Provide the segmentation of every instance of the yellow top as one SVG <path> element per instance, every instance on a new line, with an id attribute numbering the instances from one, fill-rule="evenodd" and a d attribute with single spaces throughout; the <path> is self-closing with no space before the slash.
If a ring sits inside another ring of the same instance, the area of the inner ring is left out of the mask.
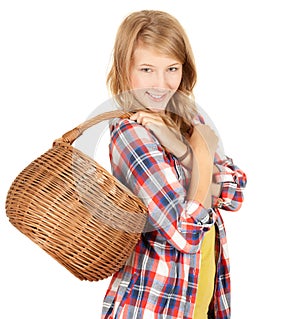
<path id="1" fill-rule="evenodd" d="M 202 243 L 201 250 L 201 264 L 197 292 L 195 308 L 193 319 L 207 319 L 208 308 L 212 298 L 214 290 L 215 274 L 216 270 L 215 257 L 215 227 L 212 227 L 205 235 Z"/>

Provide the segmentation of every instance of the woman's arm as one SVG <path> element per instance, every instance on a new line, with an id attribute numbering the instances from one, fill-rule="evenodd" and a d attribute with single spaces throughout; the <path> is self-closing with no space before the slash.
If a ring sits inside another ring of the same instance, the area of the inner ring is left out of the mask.
<path id="1" fill-rule="evenodd" d="M 245 173 L 238 167 L 233 163 L 232 159 L 223 156 L 222 160 L 218 153 L 214 153 L 214 158 L 213 177 L 210 190 L 211 196 L 208 196 L 209 200 L 208 201 L 214 209 L 215 207 L 230 211 L 236 211 L 240 209 L 243 201 L 243 191 L 246 186 L 247 182 L 247 178 Z M 204 118 L 199 114 L 194 120 L 194 125 L 205 124 Z"/>
<path id="2" fill-rule="evenodd" d="M 202 203 L 207 208 L 211 207 L 211 190 L 213 170 L 213 160 L 215 151 L 217 147 L 218 138 L 210 127 L 202 124 L 199 124 L 194 127 L 194 131 L 190 139 L 190 144 L 193 151 L 193 161 L 191 181 L 189 190 L 188 195 L 188 199 L 198 201 Z"/>
<path id="3" fill-rule="evenodd" d="M 181 140 L 172 129 L 167 126 L 159 113 L 151 112 L 139 111 L 132 115 L 131 119 L 142 125 L 153 133 L 159 141 L 162 146 L 166 149 L 172 154 L 179 159 L 182 157 L 185 157 L 181 160 L 181 164 L 185 167 L 190 170 L 192 168 L 192 164 L 193 158 L 192 153 L 189 147 L 189 143 Z"/>
<path id="4" fill-rule="evenodd" d="M 201 204 L 195 200 L 191 201 L 186 201 L 186 191 L 178 178 L 176 170 L 170 163 L 163 149 L 153 134 L 143 126 L 129 120 L 122 120 L 115 127 L 112 133 L 111 154 L 112 167 L 116 177 L 121 179 L 136 195 L 140 197 L 148 208 L 149 214 L 149 219 L 154 229 L 158 231 L 177 249 L 186 253 L 195 253 L 199 248 L 205 230 L 209 229 L 214 224 L 215 213 L 211 210 L 205 209 Z"/>

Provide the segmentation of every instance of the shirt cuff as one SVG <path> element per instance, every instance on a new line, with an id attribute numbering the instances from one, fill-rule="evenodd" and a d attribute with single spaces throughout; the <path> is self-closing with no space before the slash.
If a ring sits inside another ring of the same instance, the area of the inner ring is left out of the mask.
<path id="1" fill-rule="evenodd" d="M 209 230 L 211 226 L 215 223 L 216 218 L 216 214 L 214 210 L 211 208 L 206 209 L 201 203 L 193 200 L 191 200 L 186 203 L 186 213 L 188 218 L 192 218 L 194 220 L 195 224 L 203 228 L 203 230 Z"/>

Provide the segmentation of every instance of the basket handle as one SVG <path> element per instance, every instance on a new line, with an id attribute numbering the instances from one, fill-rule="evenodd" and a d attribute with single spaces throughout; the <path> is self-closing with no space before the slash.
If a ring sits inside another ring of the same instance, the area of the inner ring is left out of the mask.
<path id="1" fill-rule="evenodd" d="M 62 135 L 62 137 L 54 141 L 53 145 L 59 144 L 66 143 L 70 145 L 87 129 L 94 125 L 99 123 L 102 121 L 108 120 L 114 118 L 121 118 L 123 119 L 128 118 L 133 114 L 131 113 L 119 110 L 115 110 L 117 111 L 111 111 L 99 114 L 92 118 L 87 120 L 81 124 L 69 131 Z"/>

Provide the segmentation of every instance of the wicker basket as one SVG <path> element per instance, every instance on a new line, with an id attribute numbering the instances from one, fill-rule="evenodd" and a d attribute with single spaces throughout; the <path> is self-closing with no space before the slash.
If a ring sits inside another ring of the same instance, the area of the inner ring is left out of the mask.
<path id="1" fill-rule="evenodd" d="M 53 147 L 30 164 L 19 174 L 12 184 L 8 192 L 6 202 L 6 213 L 11 223 L 20 231 L 32 240 L 81 280 L 95 281 L 109 277 L 123 266 L 139 239 L 147 218 L 147 210 L 140 199 L 132 194 L 128 189 L 95 161 L 79 150 L 72 146 L 73 141 L 82 134 L 84 130 L 101 121 L 116 117 L 128 117 L 123 111 L 113 111 L 101 114 L 85 122 L 67 133 L 53 143 Z"/>

